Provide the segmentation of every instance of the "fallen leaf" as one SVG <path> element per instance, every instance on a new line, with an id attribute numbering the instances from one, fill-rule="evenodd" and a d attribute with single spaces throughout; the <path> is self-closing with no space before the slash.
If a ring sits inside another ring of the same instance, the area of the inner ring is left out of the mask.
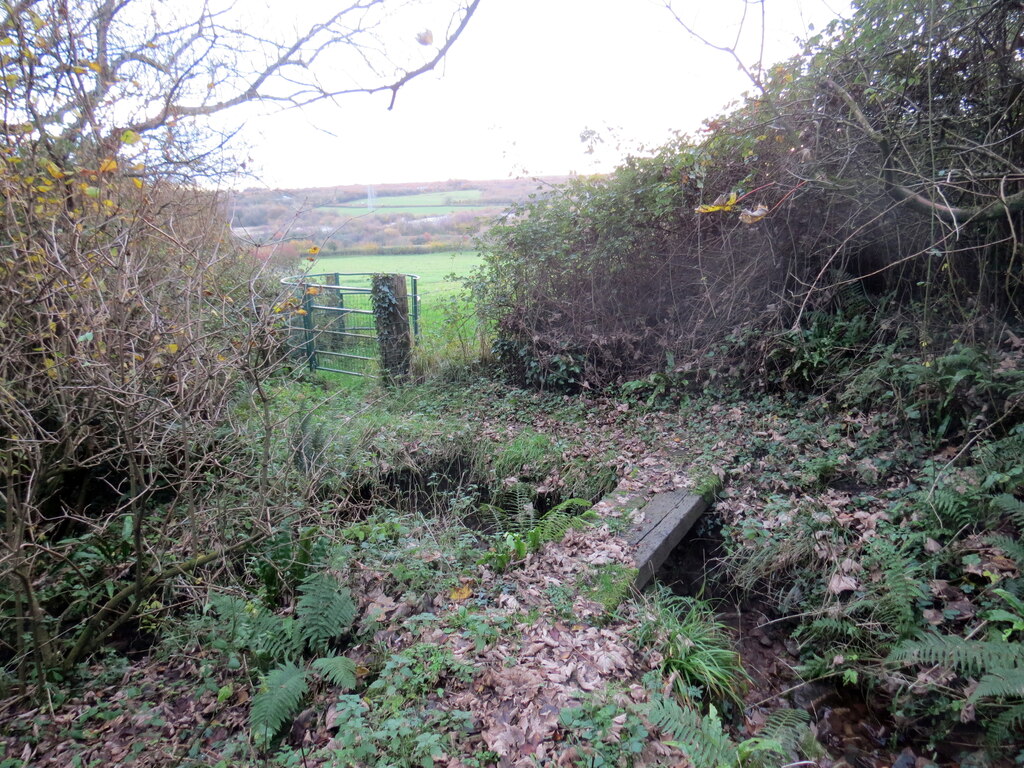
<path id="1" fill-rule="evenodd" d="M 860 588 L 858 580 L 850 576 L 839 573 L 834 573 L 829 582 L 828 588 L 831 593 L 838 595 L 848 591 L 855 591 Z"/>
<path id="2" fill-rule="evenodd" d="M 465 600 L 472 595 L 472 589 L 467 583 L 462 585 L 451 590 L 450 596 L 453 601 L 460 602 Z"/>

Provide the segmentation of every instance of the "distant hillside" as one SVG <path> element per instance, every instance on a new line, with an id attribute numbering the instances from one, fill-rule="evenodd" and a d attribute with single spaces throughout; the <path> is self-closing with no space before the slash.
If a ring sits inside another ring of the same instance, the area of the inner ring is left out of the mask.
<path id="1" fill-rule="evenodd" d="M 447 251 L 463 248 L 509 205 L 564 181 L 569 177 L 547 177 L 526 179 L 476 181 L 458 180 L 372 185 L 355 185 L 302 189 L 247 189 L 232 196 L 229 207 L 232 230 L 236 236 L 272 251 L 279 257 L 298 256 L 312 248 L 318 248 L 325 254 Z"/>

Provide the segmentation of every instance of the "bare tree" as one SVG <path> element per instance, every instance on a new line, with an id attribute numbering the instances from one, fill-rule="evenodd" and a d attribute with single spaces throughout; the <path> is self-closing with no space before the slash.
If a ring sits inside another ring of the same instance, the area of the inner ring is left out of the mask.
<path id="1" fill-rule="evenodd" d="M 86 148 L 113 152 L 128 145 L 150 160 L 196 160 L 179 152 L 186 128 L 197 120 L 249 103 L 295 107 L 360 93 L 391 92 L 391 107 L 400 88 L 437 66 L 466 27 L 481 0 L 453 0 L 448 4 L 447 31 L 435 47 L 432 32 L 393 39 L 395 20 L 420 3 L 403 0 L 355 0 L 321 17 L 277 6 L 204 0 L 177 4 L 155 0 L 25 0 L 9 5 L 3 24 L 3 127 L 9 137 L 27 132 L 57 158 L 70 157 Z M 160 137 L 140 144 L 140 136 Z"/>
<path id="2" fill-rule="evenodd" d="M 15 671 L 22 690 L 55 667 L 70 669 L 111 635 L 132 624 L 160 593 L 203 566 L 218 564 L 269 535 L 289 502 L 289 464 L 272 454 L 280 419 L 271 412 L 264 383 L 281 357 L 281 332 L 269 295 L 260 295 L 258 265 L 237 250 L 215 196 L 186 183 L 205 169 L 214 150 L 201 120 L 251 102 L 293 107 L 355 93 L 391 93 L 437 65 L 466 27 L 480 0 L 452 0 L 447 32 L 433 48 L 431 32 L 405 36 L 413 57 L 390 37 L 390 26 L 416 3 L 356 0 L 318 20 L 250 19 L 256 4 L 149 0 L 23 0 L 7 4 L 0 36 L 0 260 L 0 503 L 5 517 L 0 548 L 0 690 L 5 671 Z M 255 420 L 241 425 L 232 417 L 240 390 L 249 392 Z"/>

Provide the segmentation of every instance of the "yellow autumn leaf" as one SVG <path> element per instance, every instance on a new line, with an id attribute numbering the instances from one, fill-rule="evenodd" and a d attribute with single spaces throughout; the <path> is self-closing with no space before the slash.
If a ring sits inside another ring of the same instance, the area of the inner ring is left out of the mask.
<path id="1" fill-rule="evenodd" d="M 175 343 L 171 343 L 166 345 L 165 350 L 170 354 L 176 354 L 179 348 L 179 345 Z"/>
<path id="2" fill-rule="evenodd" d="M 143 189 L 143 184 L 142 180 L 136 177 L 133 177 L 132 180 L 133 184 L 139 189 Z"/>
<path id="3" fill-rule="evenodd" d="M 93 71 L 98 73 L 102 71 L 101 65 L 97 62 L 89 62 L 88 65 L 89 69 L 93 70 Z"/>
<path id="4" fill-rule="evenodd" d="M 312 255 L 316 255 L 320 252 L 320 248 L 316 246 L 313 246 L 309 248 L 307 252 Z"/>
<path id="5" fill-rule="evenodd" d="M 472 588 L 467 584 L 463 584 L 462 586 L 456 587 L 451 590 L 450 596 L 453 601 L 460 602 L 465 600 L 472 595 Z"/>
<path id="6" fill-rule="evenodd" d="M 297 309 L 294 314 L 302 315 L 306 315 L 309 313 L 304 309 Z"/>
<path id="7" fill-rule="evenodd" d="M 122 143 L 130 145 L 137 143 L 141 136 L 136 132 L 132 130 L 125 130 L 121 135 L 120 139 Z"/>
<path id="8" fill-rule="evenodd" d="M 65 175 L 57 165 L 52 161 L 48 161 L 46 164 L 46 170 L 52 177 L 56 179 L 62 179 Z"/>
<path id="9" fill-rule="evenodd" d="M 107 158 L 102 160 L 98 169 L 100 173 L 104 173 L 116 171 L 118 167 L 116 160 L 112 158 Z"/>
<path id="10" fill-rule="evenodd" d="M 308 286 L 305 291 L 307 295 L 315 296 L 320 293 L 320 288 L 317 286 Z"/>
<path id="11" fill-rule="evenodd" d="M 707 213 L 719 211 L 723 211 L 727 212 L 732 210 L 736 205 L 738 197 L 736 193 L 732 192 L 727 196 L 723 194 L 718 196 L 712 204 L 699 206 L 694 209 L 696 213 Z"/>
<path id="12" fill-rule="evenodd" d="M 56 369 L 56 363 L 53 359 L 49 358 L 44 358 L 43 362 L 46 374 L 52 379 L 57 379 L 58 375 Z"/>

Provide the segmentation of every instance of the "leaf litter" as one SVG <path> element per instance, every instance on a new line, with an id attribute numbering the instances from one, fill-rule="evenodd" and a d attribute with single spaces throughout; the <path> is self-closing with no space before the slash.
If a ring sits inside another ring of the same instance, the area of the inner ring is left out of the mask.
<path id="1" fill-rule="evenodd" d="M 636 607 L 627 602 L 614 616 L 574 588 L 580 575 L 596 565 L 633 566 L 630 546 L 605 526 L 570 531 L 562 541 L 545 544 L 516 569 L 500 575 L 482 566 L 442 593 L 421 595 L 395 594 L 387 573 L 367 566 L 354 574 L 353 592 L 359 603 L 358 632 L 374 639 L 346 651 L 364 680 L 386 655 L 425 641 L 449 649 L 454 659 L 473 667 L 470 679 L 447 679 L 420 704 L 437 711 L 465 711 L 472 714 L 473 729 L 455 737 L 434 765 L 461 768 L 484 749 L 494 753 L 499 767 L 574 764 L 580 755 L 559 724 L 560 713 L 595 696 L 625 704 L 643 704 L 652 693 L 638 681 L 663 662 L 658 654 L 634 645 L 629 634 L 639 620 Z M 735 533 L 753 524 L 766 533 L 792 524 L 792 507 L 765 507 L 770 494 L 799 495 L 800 505 L 854 537 L 840 560 L 827 538 L 815 542 L 814 556 L 831 568 L 827 588 L 836 598 L 855 590 L 870 576 L 857 553 L 888 515 L 884 493 L 907 485 L 887 453 L 852 458 L 849 445 L 817 435 L 802 449 L 774 415 L 714 403 L 689 425 L 679 413 L 635 413 L 612 400 L 591 398 L 581 402 L 587 419 L 560 418 L 535 407 L 491 412 L 478 400 L 467 418 L 479 422 L 481 433 L 506 442 L 526 428 L 573 439 L 573 457 L 602 457 L 619 475 L 618 487 L 593 508 L 618 531 L 654 492 L 690 487 L 693 467 L 727 479 L 727 489 L 716 505 L 717 515 Z M 247 742 L 248 672 L 215 667 L 214 653 L 200 650 L 190 658 L 142 658 L 126 663 L 122 677 L 47 709 L 25 709 L 21 700 L 8 699 L 0 713 L 6 757 L 36 766 L 107 764 L 117 766 L 212 765 L 226 758 L 233 766 L 259 762 Z M 783 693 L 791 684 L 799 647 L 755 611 L 737 617 L 738 644 L 755 678 L 740 735 L 754 735 L 764 723 L 766 708 L 792 706 Z M 329 689 L 321 690 L 292 737 L 303 747 L 305 766 L 326 765 L 340 723 Z M 873 487 L 870 492 L 829 487 L 809 492 L 798 461 L 822 450 L 842 450 L 835 464 Z M 935 578 L 928 584 L 938 607 L 924 614 L 930 624 L 968 620 L 974 609 L 963 589 Z M 652 735 L 633 766 L 687 765 L 684 753 Z M 457 610 L 470 609 L 502 631 L 482 644 L 453 625 Z M 1012 563 L 980 539 L 973 546 L 979 574 L 1011 572 Z M 780 469 L 783 460 L 750 452 L 751 435 L 767 446 L 784 445 L 793 470 Z M 848 433 L 870 436 L 873 425 L 854 415 L 844 417 Z M 829 723 L 822 720 L 819 736 L 827 743 Z M 100 679 L 105 669 L 99 665 L 85 676 Z M 549 477 L 542 482 L 556 488 L 561 478 Z"/>

